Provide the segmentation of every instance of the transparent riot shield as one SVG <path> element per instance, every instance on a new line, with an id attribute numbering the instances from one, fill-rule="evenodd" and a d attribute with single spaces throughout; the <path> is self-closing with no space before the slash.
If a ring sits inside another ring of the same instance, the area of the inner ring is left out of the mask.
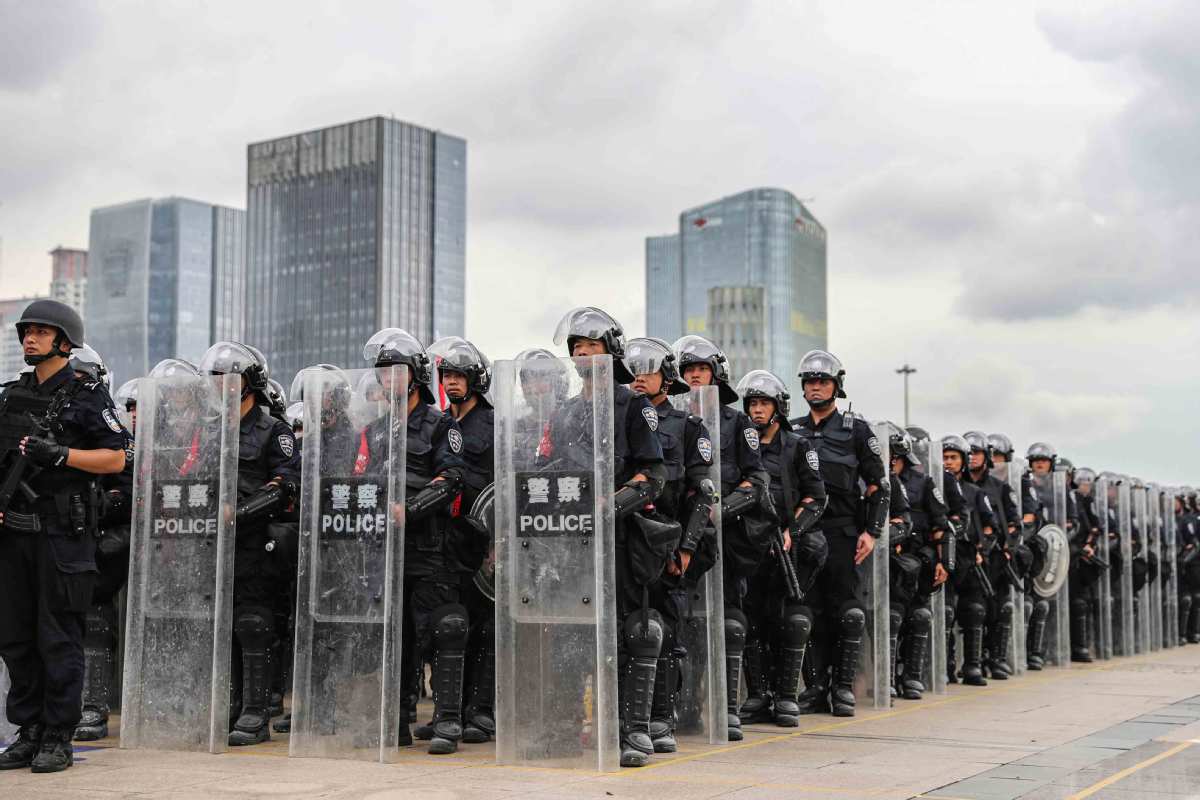
<path id="1" fill-rule="evenodd" d="M 1175 510 L 1175 490 L 1164 492 L 1162 509 L 1163 529 L 1161 567 L 1164 577 L 1162 582 L 1164 598 L 1164 647 L 1175 647 L 1179 645 L 1178 566 L 1177 532 Z"/>
<path id="2" fill-rule="evenodd" d="M 1146 621 L 1150 623 L 1150 647 L 1152 651 L 1163 650 L 1163 494 L 1159 488 L 1152 483 L 1146 487 L 1146 557 L 1150 566 L 1150 574 L 1146 579 L 1146 587 L 1150 592 L 1150 607 L 1147 608 Z"/>
<path id="3" fill-rule="evenodd" d="M 240 407 L 240 378 L 236 375 L 142 379 L 140 386 L 134 479 L 120 747 L 223 752 L 226 748 L 229 729 L 233 566 Z"/>
<path id="4" fill-rule="evenodd" d="M 574 359 L 537 359 L 496 362 L 493 389 L 495 405 L 497 760 L 502 764 L 614 771 L 619 765 L 619 735 L 617 719 L 617 618 L 615 596 L 615 524 L 612 504 L 615 482 L 613 452 L 613 376 L 611 356 Z"/>
<path id="5" fill-rule="evenodd" d="M 1137 650 L 1135 627 L 1136 619 L 1132 576 L 1133 562 L 1132 527 L 1133 512 L 1132 489 L 1129 478 L 1122 478 L 1108 493 L 1110 503 L 1115 503 L 1115 507 L 1110 516 L 1110 525 L 1115 523 L 1117 527 L 1116 542 L 1120 565 L 1115 585 L 1116 596 L 1113 621 L 1115 653 L 1121 656 L 1133 656 Z M 1113 540 L 1110 534 L 1110 548 Z"/>
<path id="6" fill-rule="evenodd" d="M 889 541 L 890 525 L 885 521 L 884 530 L 876 541 L 873 551 L 858 568 L 861 600 L 867 617 L 859 672 L 856 678 L 855 693 L 857 698 L 869 698 L 874 708 L 888 708 L 891 704 L 890 610 L 890 551 Z M 870 425 L 882 459 L 885 478 L 890 475 L 889 445 L 891 428 L 887 422 L 876 422 Z"/>
<path id="7" fill-rule="evenodd" d="M 1137 572 L 1148 569 L 1148 499 L 1145 487 L 1136 483 L 1131 487 L 1133 555 L 1135 562 L 1133 571 Z M 1149 618 L 1150 588 L 1148 578 L 1143 578 L 1142 586 L 1134 594 L 1135 641 L 1137 654 L 1149 652 L 1151 644 L 1151 630 Z"/>
<path id="8" fill-rule="evenodd" d="M 355 397 L 353 389 L 370 370 L 350 371 L 311 369 L 303 373 L 304 414 L 292 719 L 289 754 L 294 757 L 360 758 L 387 762 L 397 754 L 400 704 L 404 508 L 407 413 L 407 369 L 394 367 L 377 370 L 384 394 L 378 403 Z M 353 412 L 362 408 L 374 412 L 354 419 Z"/>
<path id="9" fill-rule="evenodd" d="M 931 616 L 930 640 L 926 662 L 921 667 L 921 681 L 928 691 L 938 694 L 945 694 L 947 690 L 946 600 L 944 587 L 938 586 L 929 597 Z M 919 462 L 916 469 L 932 479 L 939 498 L 944 505 L 944 471 L 941 441 L 937 438 L 913 442 L 913 452 Z"/>
<path id="10" fill-rule="evenodd" d="M 682 611 L 677 641 L 685 652 L 680 663 L 681 684 L 678 702 L 678 731 L 681 737 L 696 735 L 711 744 L 726 744 L 728 740 L 724 630 L 724 600 L 721 573 L 719 563 L 697 580 L 684 580 L 676 590 Z M 711 480 L 718 495 L 721 487 L 719 434 L 720 430 L 720 404 L 717 386 L 695 388 L 688 394 L 671 398 L 675 407 L 699 417 L 709 434 L 712 453 Z M 713 509 L 719 553 L 721 540 L 720 502 Z"/>
<path id="11" fill-rule="evenodd" d="M 1015 676 L 1026 673 L 1026 592 L 1024 586 L 1010 586 L 1009 591 L 1013 609 L 1012 626 L 1008 652 L 1004 655 Z M 1024 537 L 1022 521 L 1025 511 L 1023 507 L 1022 477 L 1025 469 L 1025 459 L 1017 458 L 1009 463 L 995 466 L 992 471 L 993 475 L 1006 484 L 1016 507 L 1016 532 L 1009 543 L 1010 549 L 1015 547 Z"/>
<path id="12" fill-rule="evenodd" d="M 1112 617 L 1113 603 L 1111 581 L 1114 561 L 1110 552 L 1110 534 L 1109 482 L 1107 478 L 1101 477 L 1094 482 L 1091 489 L 1094 498 L 1093 505 L 1094 512 L 1099 523 L 1099 534 L 1096 539 L 1096 553 L 1101 560 L 1109 565 L 1108 569 L 1101 572 L 1097 580 L 1095 597 L 1090 613 L 1096 633 L 1095 646 L 1096 655 L 1101 659 L 1109 659 L 1113 657 L 1114 651 Z"/>
<path id="13" fill-rule="evenodd" d="M 1053 596 L 1048 597 L 1050 607 L 1046 622 L 1043 644 L 1045 662 L 1060 667 L 1070 667 L 1070 626 L 1069 581 L 1065 579 L 1069 561 L 1069 552 L 1066 547 L 1066 540 L 1052 537 L 1046 559 L 1048 563 L 1054 563 L 1064 578 Z M 1030 473 L 1034 488 L 1045 510 L 1044 525 L 1056 526 L 1062 532 L 1067 533 L 1066 472 L 1056 471 L 1048 474 Z M 1061 551 L 1055 543 L 1057 539 L 1063 546 Z M 1044 535 L 1039 531 L 1036 535 Z"/>

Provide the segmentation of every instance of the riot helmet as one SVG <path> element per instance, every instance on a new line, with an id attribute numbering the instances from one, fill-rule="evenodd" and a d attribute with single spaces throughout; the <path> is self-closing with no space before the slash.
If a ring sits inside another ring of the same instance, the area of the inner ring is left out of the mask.
<path id="1" fill-rule="evenodd" d="M 440 379 L 443 372 L 455 372 L 463 375 L 467 382 L 467 394 L 461 397 L 448 396 L 451 403 L 461 403 L 468 399 L 472 393 L 490 407 L 491 403 L 487 397 L 492 381 L 492 368 L 489 359 L 470 342 L 458 336 L 448 336 L 437 340 L 428 349 L 428 355 L 435 360 Z"/>
<path id="2" fill-rule="evenodd" d="M 1074 471 L 1074 466 L 1072 461 L 1065 457 L 1058 457 L 1055 462 L 1055 470 L 1067 472 L 1069 474 Z"/>
<path id="3" fill-rule="evenodd" d="M 889 439 L 889 452 L 891 458 L 903 458 L 913 466 L 920 466 L 921 462 L 914 451 L 915 447 L 914 437 L 907 431 L 895 423 L 888 421 L 887 425 L 890 430 Z"/>
<path id="4" fill-rule="evenodd" d="M 681 380 L 677 361 L 670 345 L 665 340 L 651 337 L 632 338 L 627 344 L 624 362 L 626 367 L 636 380 L 639 375 L 658 373 L 662 375 L 662 392 L 671 395 L 686 394 L 691 388 Z"/>
<path id="5" fill-rule="evenodd" d="M 422 401 L 428 404 L 436 403 L 432 388 L 432 365 L 424 347 L 418 339 L 402 329 L 394 328 L 384 328 L 373 335 L 364 346 L 363 355 L 365 360 L 379 371 L 380 368 L 402 365 L 409 367 L 409 392 L 417 391 Z"/>
<path id="6" fill-rule="evenodd" d="M 912 438 L 913 442 L 930 441 L 932 438 L 928 432 L 928 431 L 921 427 L 917 426 L 908 426 L 905 430 Z"/>
<path id="7" fill-rule="evenodd" d="M 265 397 L 268 387 L 268 379 L 265 369 L 265 362 L 247 346 L 239 342 L 221 341 L 211 346 L 202 357 L 198 366 L 199 372 L 215 375 L 238 374 L 243 378 L 242 396 L 253 393 Z"/>
<path id="8" fill-rule="evenodd" d="M 1014 446 L 1011 440 L 1007 435 L 1000 433 L 994 433 L 987 436 L 987 440 L 992 452 L 993 456 L 997 454 L 1002 455 L 1007 462 L 1011 462 L 1013 458 Z"/>
<path id="9" fill-rule="evenodd" d="M 792 430 L 792 426 L 788 418 L 790 411 L 790 395 L 782 380 L 767 370 L 757 369 L 749 372 L 739 381 L 735 391 L 742 397 L 743 411 L 749 416 L 751 398 L 763 398 L 773 401 L 775 405 L 775 414 L 764 424 L 754 423 L 761 432 L 769 427 L 772 422 L 777 422 L 784 430 Z"/>
<path id="10" fill-rule="evenodd" d="M 730 376 L 727 358 L 721 349 L 709 339 L 695 334 L 684 336 L 675 341 L 672 347 L 675 354 L 681 376 L 685 374 L 688 366 L 694 364 L 707 364 L 712 372 L 713 384 L 718 386 L 719 403 L 728 404 L 735 402 L 738 398 L 737 391 L 729 384 Z"/>
<path id="11" fill-rule="evenodd" d="M 517 371 L 522 393 L 528 405 L 535 408 L 551 408 L 556 406 L 568 396 L 570 378 L 568 370 L 562 361 L 550 351 L 542 348 L 528 348 L 518 353 L 513 360 L 517 363 Z"/>
<path id="12" fill-rule="evenodd" d="M 135 378 L 125 382 L 118 388 L 113 398 L 115 403 L 118 407 L 123 408 L 127 411 L 132 411 L 136 408 L 139 379 Z"/>
<path id="13" fill-rule="evenodd" d="M 50 352 L 43 355 L 24 355 L 25 364 L 32 366 L 42 363 L 52 357 L 68 357 L 70 348 L 84 346 L 84 325 L 78 313 L 68 305 L 55 300 L 43 299 L 30 303 L 24 310 L 15 325 L 19 344 L 23 344 L 26 327 L 32 324 L 38 324 L 56 328 L 59 332 L 52 343 Z M 64 343 L 68 344 L 69 348 L 63 349 Z"/>
<path id="14" fill-rule="evenodd" d="M 845 371 L 840 361 L 836 357 L 824 350 L 810 350 L 802 358 L 798 368 L 798 375 L 801 379 L 802 389 L 809 380 L 820 380 L 827 379 L 833 381 L 835 389 L 828 399 L 816 400 L 810 400 L 805 390 L 805 399 L 811 409 L 818 410 L 827 408 L 834 404 L 837 398 L 847 398 L 844 388 L 844 379 Z"/>
<path id="15" fill-rule="evenodd" d="M 287 397 L 281 384 L 277 381 L 273 379 L 268 379 L 267 384 L 267 389 L 265 394 L 268 407 L 272 416 L 284 422 L 287 406 Z"/>
<path id="16" fill-rule="evenodd" d="M 1076 484 L 1093 483 L 1096 481 L 1096 474 L 1092 469 L 1084 467 L 1075 470 L 1075 480 Z"/>
<path id="17" fill-rule="evenodd" d="M 285 412 L 285 422 L 290 426 L 294 433 L 298 434 L 303 431 L 304 405 L 302 402 L 295 402 L 288 406 Z"/>
<path id="18" fill-rule="evenodd" d="M 967 470 L 970 447 L 964 437 L 953 434 L 942 436 L 942 444 L 943 456 L 948 452 L 957 452 L 961 457 L 962 463 L 961 470 Z"/>
<path id="19" fill-rule="evenodd" d="M 111 388 L 111 377 L 100 355 L 91 347 L 85 343 L 81 346 L 72 349 L 68 363 L 74 372 L 84 374 L 93 381 L 102 381 L 106 387 Z"/>
<path id="20" fill-rule="evenodd" d="M 567 355 L 573 357 L 573 350 L 575 342 L 580 339 L 587 339 L 603 342 L 606 352 L 612 357 L 614 381 L 625 385 L 633 382 L 633 378 L 623 361 L 625 354 L 625 340 L 621 325 L 606 312 L 598 308 L 587 306 L 573 309 L 565 314 L 558 324 L 553 339 L 555 345 L 567 345 Z"/>
<path id="21" fill-rule="evenodd" d="M 158 362 L 149 372 L 148 377 L 156 379 L 182 377 L 198 377 L 202 374 L 198 367 L 185 359 L 177 358 L 166 358 Z"/>
<path id="22" fill-rule="evenodd" d="M 986 435 L 980 431 L 974 430 L 966 432 L 963 436 L 969 447 L 971 452 L 981 452 L 984 458 L 983 465 L 983 469 L 991 469 L 993 465 L 992 458 L 992 452 L 990 444 Z"/>

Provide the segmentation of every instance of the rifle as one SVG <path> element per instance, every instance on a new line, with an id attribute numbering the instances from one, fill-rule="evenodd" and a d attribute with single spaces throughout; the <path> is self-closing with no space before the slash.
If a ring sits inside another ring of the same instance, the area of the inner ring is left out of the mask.
<path id="1" fill-rule="evenodd" d="M 777 554 L 783 571 L 789 598 L 798 602 L 803 600 L 804 594 L 800 586 L 794 564 L 789 553 L 784 550 L 785 540 L 783 529 L 774 527 L 773 548 Z"/>
<path id="2" fill-rule="evenodd" d="M 988 599 L 994 598 L 996 593 L 982 565 L 975 563 L 972 567 L 972 572 L 980 586 L 984 597 Z"/>

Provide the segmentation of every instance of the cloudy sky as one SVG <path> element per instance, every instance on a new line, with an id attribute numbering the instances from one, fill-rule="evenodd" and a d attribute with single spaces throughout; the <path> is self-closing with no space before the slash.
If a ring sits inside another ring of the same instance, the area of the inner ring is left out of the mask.
<path id="1" fill-rule="evenodd" d="M 1079 463 L 1167 482 L 1200 482 L 1200 414 L 1197 410 L 1200 271 L 1200 4 L 1193 2 L 902 3 L 780 2 L 411 4 L 405 3 L 74 3 L 0 0 L 0 294 L 44 291 L 54 244 L 86 246 L 89 209 L 140 197 L 176 194 L 244 208 L 246 143 L 377 114 L 391 115 L 468 139 L 468 334 L 497 358 L 548 340 L 561 311 L 578 304 L 600 304 L 639 334 L 643 325 L 643 237 L 672 231 L 679 210 L 754 186 L 780 186 L 803 198 L 829 231 L 829 346 L 846 362 L 854 407 L 873 418 L 902 416 L 901 383 L 893 368 L 912 362 L 912 420 L 940 433 L 975 428 L 1008 432 L 1021 446 L 1045 438 Z"/>

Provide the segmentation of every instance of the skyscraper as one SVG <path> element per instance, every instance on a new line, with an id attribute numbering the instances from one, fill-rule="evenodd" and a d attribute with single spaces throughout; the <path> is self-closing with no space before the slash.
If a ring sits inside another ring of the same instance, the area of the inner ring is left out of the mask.
<path id="1" fill-rule="evenodd" d="M 362 345 L 379 327 L 402 327 L 428 344 L 438 336 L 463 335 L 465 318 L 466 141 L 393 119 L 377 117 L 249 145 L 248 155 L 247 341 L 272 355 L 272 372 L 286 383 L 300 368 L 321 362 L 360 367 Z"/>
<path id="2" fill-rule="evenodd" d="M 82 315 L 86 295 L 88 251 L 59 246 L 50 252 L 52 259 L 52 273 L 50 291 L 50 297 L 70 306 Z"/>
<path id="3" fill-rule="evenodd" d="M 37 300 L 50 298 L 35 296 L 0 300 L 0 380 L 10 380 L 25 367 L 23 346 L 17 336 L 15 325 L 27 306 Z"/>
<path id="4" fill-rule="evenodd" d="M 236 240 L 218 248 L 214 244 L 236 234 L 238 225 L 227 226 L 230 218 L 245 217 L 241 210 L 226 209 L 198 201 L 175 198 L 147 199 L 92 210 L 89 243 L 91 278 L 87 286 L 84 316 L 88 340 L 107 362 L 115 384 L 144 374 L 163 357 L 179 356 L 196 361 L 214 340 L 214 284 L 220 284 L 235 267 L 242 244 Z"/>
<path id="5" fill-rule="evenodd" d="M 681 212 L 678 234 L 647 238 L 647 330 L 670 341 L 686 332 L 712 336 L 720 345 L 737 351 L 742 371 L 757 367 L 768 368 L 789 383 L 794 396 L 800 395 L 796 370 L 800 357 L 809 349 L 826 347 L 826 231 L 797 198 L 781 189 L 756 188 Z M 749 312 L 740 304 L 762 302 L 766 329 L 757 335 L 745 326 L 745 336 L 730 344 L 720 341 L 711 316 L 716 313 L 724 319 L 721 328 L 728 335 L 730 322 Z M 709 293 L 716 288 L 762 288 L 761 301 L 753 292 Z M 671 260 L 671 247 L 677 248 L 678 258 Z M 710 313 L 710 298 L 715 304 Z"/>

